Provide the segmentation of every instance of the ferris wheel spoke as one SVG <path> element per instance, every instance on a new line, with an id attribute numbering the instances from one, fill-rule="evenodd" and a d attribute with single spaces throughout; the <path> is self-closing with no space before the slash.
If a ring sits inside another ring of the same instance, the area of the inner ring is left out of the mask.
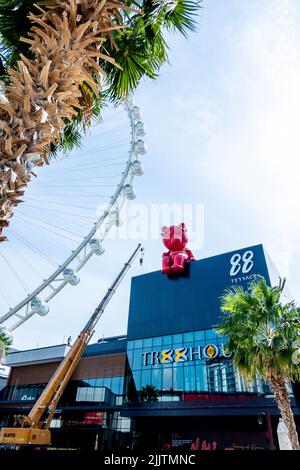
<path id="1" fill-rule="evenodd" d="M 63 227 L 58 226 L 57 224 L 51 223 L 40 218 L 34 217 L 31 215 L 24 213 L 23 212 L 23 216 L 27 217 L 27 220 L 31 221 L 33 219 L 36 223 L 40 223 L 46 225 L 46 229 L 48 227 L 52 227 L 64 232 L 75 236 L 81 239 L 85 237 L 83 236 L 85 235 L 77 233 L 73 231 L 66 229 Z M 77 225 L 78 227 L 78 222 Z"/>
<path id="2" fill-rule="evenodd" d="M 24 244 L 27 246 L 37 254 L 40 256 L 49 263 L 55 267 L 59 267 L 59 263 L 50 258 L 47 254 L 43 253 L 41 250 L 36 247 L 22 236 L 18 234 L 15 230 L 11 229 L 10 228 L 11 233 Z"/>
<path id="3" fill-rule="evenodd" d="M 79 241 L 73 238 L 72 238 L 68 235 L 60 233 L 42 225 L 41 223 L 35 222 L 30 219 L 19 216 L 17 217 L 23 221 L 28 222 L 29 222 L 34 225 L 39 229 L 43 231 L 49 232 L 54 234 L 65 239 L 67 239 L 74 242 L 78 242 Z M 84 238 L 78 235 L 77 235 L 80 238 Z"/>
<path id="4" fill-rule="evenodd" d="M 84 181 L 101 180 L 109 178 L 115 178 L 120 176 L 120 173 L 113 173 L 115 174 L 110 174 L 99 176 L 94 176 L 93 173 L 90 177 L 86 176 Z M 77 174 L 75 177 L 76 178 L 68 178 L 68 182 L 82 182 L 82 178 L 79 178 Z M 65 178 L 61 177 L 55 176 L 55 180 L 59 182 L 61 181 L 61 182 L 66 184 Z M 45 186 L 41 184 L 37 184 L 36 183 L 35 188 L 43 187 Z"/>
<path id="5" fill-rule="evenodd" d="M 68 175 L 72 174 L 73 170 L 79 171 L 84 172 L 82 171 L 107 168 L 122 166 L 127 162 L 124 159 L 124 154 L 123 156 L 119 156 L 115 158 L 113 157 L 110 159 L 105 159 L 102 161 L 96 163 L 89 160 L 88 162 L 84 161 L 80 161 L 75 165 L 69 168 L 68 169 Z M 56 170 L 55 171 L 47 172 L 57 178 L 65 179 L 65 175 L 60 171 Z M 36 186 L 39 183 L 35 183 Z M 116 175 L 119 176 L 119 173 Z M 33 183 L 34 185 L 34 180 Z"/>
<path id="6" fill-rule="evenodd" d="M 1 287 L 0 285 L 0 295 L 4 300 L 9 309 L 11 308 L 12 303 L 10 303 L 7 297 Z"/>
<path id="7" fill-rule="evenodd" d="M 94 212 L 95 212 L 95 207 L 87 206 L 82 206 L 75 204 L 71 204 L 67 203 L 64 201 L 52 201 L 46 200 L 39 198 L 33 198 L 27 197 L 27 200 L 31 200 L 36 202 L 40 202 L 44 204 L 44 203 L 54 205 L 57 207 L 61 207 L 64 206 L 69 207 L 86 210 L 90 210 Z"/>
<path id="8" fill-rule="evenodd" d="M 84 215 L 77 213 L 70 212 L 68 211 L 64 211 L 60 210 L 60 214 L 62 214 L 71 217 L 75 216 L 77 218 L 83 219 L 87 221 L 94 221 L 94 217 Z M 37 210 L 44 212 L 44 211 L 53 213 L 57 214 L 57 209 L 45 208 L 47 207 L 41 206 L 37 206 L 29 204 L 26 205 L 26 206 L 32 209 Z"/>
<path id="9" fill-rule="evenodd" d="M 17 272 L 12 265 L 7 259 L 5 255 L 1 252 L 0 251 L 0 255 L 14 276 L 15 278 L 23 288 L 28 295 L 29 293 L 29 289 L 23 279 L 19 276 Z"/>
<path id="10" fill-rule="evenodd" d="M 15 245 L 13 249 L 14 251 L 20 259 L 22 259 L 27 266 L 38 276 L 40 280 L 43 280 L 43 276 L 41 274 L 32 264 L 24 255 L 25 254 L 21 254 L 20 250 Z"/>

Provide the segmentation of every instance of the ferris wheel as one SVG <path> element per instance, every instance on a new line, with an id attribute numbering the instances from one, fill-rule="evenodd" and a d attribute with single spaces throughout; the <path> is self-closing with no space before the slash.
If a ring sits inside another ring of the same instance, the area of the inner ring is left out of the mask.
<path id="1" fill-rule="evenodd" d="M 143 175 L 142 156 L 147 152 L 144 140 L 145 130 L 140 111 L 131 97 L 117 107 L 104 109 L 101 122 L 93 122 L 89 135 L 83 138 L 81 148 L 59 156 L 51 162 L 50 166 L 37 170 L 37 177 L 31 183 L 25 194 L 24 203 L 16 208 L 11 224 L 7 231 L 8 242 L 3 242 L 0 246 L 0 326 L 10 333 L 34 315 L 45 316 L 50 312 L 50 301 L 68 285 L 75 287 L 80 281 L 79 273 L 86 265 L 92 256 L 101 256 L 104 252 L 105 239 L 112 228 L 120 225 L 120 212 L 126 200 L 132 200 L 136 197 L 133 183 L 135 177 Z"/>

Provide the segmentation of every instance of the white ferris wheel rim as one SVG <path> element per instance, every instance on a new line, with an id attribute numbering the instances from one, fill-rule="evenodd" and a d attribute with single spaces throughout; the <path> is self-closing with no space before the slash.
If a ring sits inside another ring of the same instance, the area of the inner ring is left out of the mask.
<path id="1" fill-rule="evenodd" d="M 130 97 L 124 103 L 125 109 L 128 113 L 131 130 L 131 140 L 129 154 L 121 179 L 115 191 L 105 209 L 95 222 L 90 230 L 84 238 L 65 260 L 39 285 L 13 307 L 0 317 L 0 327 L 10 333 L 20 326 L 35 314 L 43 316 L 49 312 L 48 303 L 70 282 L 61 275 L 73 263 L 77 260 L 77 264 L 72 270 L 74 274 L 78 273 L 95 253 L 95 250 L 88 245 L 92 240 L 96 240 L 100 243 L 103 242 L 115 222 L 109 219 L 113 211 L 119 212 L 127 198 L 132 199 L 136 196 L 132 185 L 135 176 L 143 173 L 142 169 L 135 173 L 133 163 L 137 162 L 140 164 L 140 155 L 146 154 L 146 150 L 144 142 L 141 138 L 145 133 L 142 126 L 141 133 L 137 128 L 137 124 L 142 125 L 140 112 L 138 107 L 134 105 L 134 100 Z M 109 222 L 100 237 L 94 238 L 96 233 L 107 220 Z M 16 323 L 9 327 L 5 327 L 4 323 L 11 318 L 17 318 Z M 31 303 L 36 301 L 41 307 L 40 312 L 36 309 L 31 308 Z M 43 296 L 43 292 L 50 288 L 51 290 L 50 294 Z"/>

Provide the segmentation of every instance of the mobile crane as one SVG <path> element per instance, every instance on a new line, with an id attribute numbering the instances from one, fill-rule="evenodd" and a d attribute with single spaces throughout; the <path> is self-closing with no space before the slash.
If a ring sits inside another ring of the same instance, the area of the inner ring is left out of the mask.
<path id="1" fill-rule="evenodd" d="M 105 309 L 125 275 L 130 268 L 132 263 L 140 251 L 142 263 L 143 247 L 139 244 L 112 284 L 72 346 L 58 367 L 44 390 L 27 416 L 24 416 L 19 419 L 19 425 L 15 427 L 3 427 L 0 431 L 0 445 L 29 445 L 46 446 L 51 445 L 51 437 L 50 424 L 57 407 L 58 403 L 80 360 L 90 339 L 94 333 L 94 329 Z"/>

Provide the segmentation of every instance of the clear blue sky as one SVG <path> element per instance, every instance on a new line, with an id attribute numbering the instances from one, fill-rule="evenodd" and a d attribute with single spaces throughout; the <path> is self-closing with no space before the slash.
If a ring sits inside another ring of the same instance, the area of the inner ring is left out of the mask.
<path id="1" fill-rule="evenodd" d="M 170 64 L 164 66 L 160 77 L 156 82 L 144 81 L 135 96 L 147 128 L 148 152 L 144 159 L 145 175 L 136 182 L 137 201 L 149 208 L 151 204 L 204 204 L 203 245 L 195 250 L 196 257 L 200 258 L 262 242 L 280 273 L 287 278 L 289 287 L 296 300 L 300 297 L 300 278 L 298 264 L 300 258 L 298 206 L 300 197 L 299 179 L 300 47 L 300 4 L 298 0 L 253 0 L 249 2 L 238 0 L 204 0 L 199 19 L 198 31 L 187 40 L 179 36 L 170 38 Z M 105 256 L 93 259 L 81 277 L 81 283 L 75 289 L 68 287 L 51 305 L 51 312 L 46 318 L 35 317 L 14 333 L 15 347 L 36 347 L 59 343 L 70 335 L 74 338 L 129 254 L 136 244 L 133 240 L 107 240 Z M 130 283 L 130 275 L 122 285 L 97 328 L 94 339 L 126 332 Z M 137 263 L 129 275 L 160 269 L 163 248 L 160 240 L 145 240 L 145 264 L 141 271 Z"/>

